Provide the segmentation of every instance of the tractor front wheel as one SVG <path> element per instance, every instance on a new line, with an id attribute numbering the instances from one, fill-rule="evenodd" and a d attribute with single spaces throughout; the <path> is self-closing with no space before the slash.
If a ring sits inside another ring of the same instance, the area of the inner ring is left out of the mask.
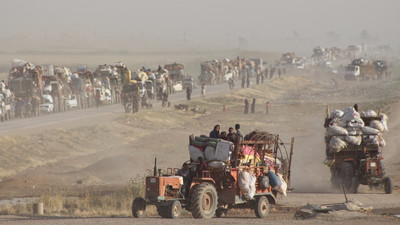
<path id="1" fill-rule="evenodd" d="M 269 212 L 269 203 L 268 199 L 264 196 L 262 196 L 258 198 L 257 197 L 256 202 L 255 213 L 258 218 L 266 218 L 268 216 Z"/>
<path id="2" fill-rule="evenodd" d="M 178 201 L 174 201 L 170 206 L 169 204 L 168 210 L 169 214 L 169 218 L 176 219 L 178 219 L 180 216 L 182 211 L 182 207 L 180 202 Z"/>
<path id="3" fill-rule="evenodd" d="M 208 183 L 203 183 L 194 187 L 191 198 L 191 211 L 194 218 L 212 218 L 216 212 L 218 200 L 218 196 L 215 188 L 212 184 Z"/>
<path id="4" fill-rule="evenodd" d="M 144 217 L 146 209 L 146 201 L 142 198 L 140 197 L 136 197 L 138 198 L 135 198 L 132 204 L 132 213 L 135 218 L 140 218 Z"/>

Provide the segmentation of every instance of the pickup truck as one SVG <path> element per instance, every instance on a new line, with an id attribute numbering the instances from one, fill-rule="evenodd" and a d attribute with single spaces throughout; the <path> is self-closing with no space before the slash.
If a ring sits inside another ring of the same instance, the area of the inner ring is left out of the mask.
<path id="1" fill-rule="evenodd" d="M 69 110 L 74 109 L 78 107 L 78 103 L 77 99 L 75 95 L 74 95 L 70 96 L 71 97 L 65 99 L 65 105 L 67 110 Z"/>

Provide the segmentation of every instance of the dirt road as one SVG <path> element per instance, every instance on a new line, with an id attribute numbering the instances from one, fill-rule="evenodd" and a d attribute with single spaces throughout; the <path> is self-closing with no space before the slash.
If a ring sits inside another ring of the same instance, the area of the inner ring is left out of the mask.
<path id="1" fill-rule="evenodd" d="M 265 130 L 281 134 L 282 139 L 287 140 L 295 136 L 295 151 L 292 175 L 292 185 L 295 189 L 289 196 L 279 201 L 281 206 L 296 207 L 310 203 L 334 203 L 343 201 L 343 195 L 330 189 L 329 168 L 322 164 L 325 156 L 323 120 L 327 103 L 333 107 L 342 109 L 357 102 L 363 110 L 371 108 L 376 109 L 382 107 L 389 116 L 389 133 L 384 135 L 388 144 L 384 150 L 387 172 L 393 178 L 395 186 L 393 195 L 386 195 L 378 191 L 371 192 L 365 187 L 361 187 L 359 194 L 348 197 L 378 209 L 389 209 L 396 213 L 400 208 L 399 184 L 400 176 L 399 152 L 396 146 L 400 145 L 400 120 L 396 115 L 400 107 L 396 97 L 400 96 L 397 86 L 399 81 L 377 81 L 354 83 L 344 83 L 339 86 L 329 84 L 330 76 L 316 78 L 314 74 L 297 74 L 279 79 L 248 89 L 241 89 L 229 95 L 227 86 L 210 88 L 209 92 L 219 92 L 214 98 L 190 103 L 192 108 L 194 105 L 208 110 L 206 115 L 167 109 L 141 112 L 137 114 L 124 115 L 121 106 L 109 106 L 99 110 L 90 109 L 57 115 L 54 121 L 46 121 L 56 115 L 50 116 L 40 123 L 30 125 L 31 129 L 22 129 L 15 124 L 14 132 L 20 134 L 25 144 L 10 135 L 9 140 L 2 139 L 3 146 L 16 146 L 14 151 L 25 154 L 25 164 L 13 163 L 11 167 L 1 169 L 9 174 L 0 183 L 0 197 L 5 198 L 21 196 L 39 195 L 55 185 L 77 186 L 77 181 L 88 177 L 95 178 L 96 184 L 116 186 L 121 185 L 137 174 L 142 174 L 152 167 L 154 157 L 159 157 L 159 167 L 179 167 L 187 158 L 187 135 L 192 134 L 207 134 L 217 122 L 225 130 L 236 123 L 240 123 L 244 132 L 249 132 L 256 129 Z M 169 220 L 153 219 L 136 220 L 131 218 L 111 219 L 87 219 L 27 220 L 18 218 L 2 220 L 8 224 L 47 224 L 91 224 L 114 223 L 118 224 L 145 223 L 176 223 Z M 344 221 L 327 221 L 323 220 L 303 221 L 292 221 L 293 213 L 272 212 L 269 220 L 283 224 L 340 224 Z M 387 224 L 394 224 L 398 221 L 390 217 L 375 216 L 353 220 L 351 224 L 365 224 L 378 221 Z M 243 98 L 257 98 L 256 113 L 243 116 Z M 212 220 L 219 224 L 234 224 L 243 223 L 242 214 L 240 219 L 231 218 Z M 185 102 L 184 92 L 175 96 L 174 101 Z M 266 100 L 270 102 L 269 114 L 264 113 Z M 266 223 L 262 220 L 251 219 L 252 223 Z M 43 148 L 29 146 L 38 144 L 38 137 Z M 226 112 L 222 113 L 222 104 L 227 106 Z M 190 223 L 203 223 L 199 220 L 190 220 Z M 34 158 L 28 151 L 40 155 Z M 178 223 L 188 223 L 185 218 Z"/>

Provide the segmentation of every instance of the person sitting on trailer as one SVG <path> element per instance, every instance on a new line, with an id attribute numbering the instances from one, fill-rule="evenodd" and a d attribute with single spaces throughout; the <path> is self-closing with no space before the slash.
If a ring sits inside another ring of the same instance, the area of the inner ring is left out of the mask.
<path id="1" fill-rule="evenodd" d="M 232 127 L 231 126 L 228 130 L 228 132 L 226 140 L 230 141 L 231 142 L 235 142 L 237 135 L 234 131 L 234 128 Z"/>
<path id="2" fill-rule="evenodd" d="M 212 138 L 219 138 L 220 134 L 220 125 L 215 125 L 213 130 L 210 132 L 209 137 Z"/>

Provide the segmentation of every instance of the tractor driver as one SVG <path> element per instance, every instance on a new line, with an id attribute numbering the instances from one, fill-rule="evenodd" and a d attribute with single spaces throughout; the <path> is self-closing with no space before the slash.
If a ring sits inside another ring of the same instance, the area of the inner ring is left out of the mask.
<path id="1" fill-rule="evenodd" d="M 186 192 L 186 187 L 188 186 L 189 176 L 189 163 L 185 162 L 182 166 L 182 168 L 178 170 L 177 175 L 182 176 L 183 178 L 183 184 L 181 190 L 181 192 L 184 196 Z"/>

